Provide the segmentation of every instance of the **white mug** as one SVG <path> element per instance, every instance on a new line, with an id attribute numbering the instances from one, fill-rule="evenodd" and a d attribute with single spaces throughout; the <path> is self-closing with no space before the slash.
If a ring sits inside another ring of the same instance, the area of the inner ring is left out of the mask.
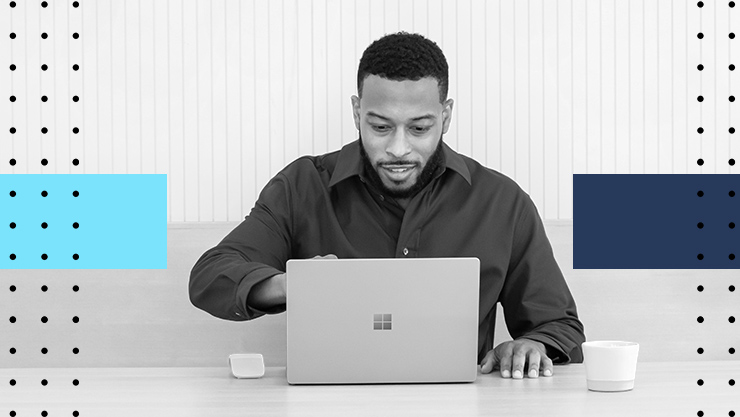
<path id="1" fill-rule="evenodd" d="M 582 343 L 588 390 L 594 391 L 615 392 L 633 390 L 634 384 L 639 344 L 634 342 L 616 341 L 591 341 Z"/>

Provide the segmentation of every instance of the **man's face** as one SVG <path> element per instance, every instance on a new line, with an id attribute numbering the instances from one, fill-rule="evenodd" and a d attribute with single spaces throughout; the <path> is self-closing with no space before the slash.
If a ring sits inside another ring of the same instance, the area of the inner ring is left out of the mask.
<path id="1" fill-rule="evenodd" d="M 385 191 L 399 198 L 411 197 L 406 192 L 415 188 L 424 169 L 437 148 L 442 136 L 449 128 L 453 103 L 451 99 L 440 104 L 438 84 L 436 79 L 429 77 L 414 81 L 409 80 L 395 81 L 382 78 L 376 75 L 370 75 L 363 82 L 362 99 L 352 96 L 353 113 L 356 126 L 360 133 L 363 148 Z"/>

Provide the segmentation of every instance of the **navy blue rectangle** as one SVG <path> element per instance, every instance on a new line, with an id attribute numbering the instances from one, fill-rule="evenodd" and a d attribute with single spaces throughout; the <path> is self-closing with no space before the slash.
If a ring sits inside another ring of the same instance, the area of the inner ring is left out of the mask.
<path id="1" fill-rule="evenodd" d="M 574 255 L 573 268 L 580 269 L 735 269 L 740 268 L 740 259 L 732 259 L 740 255 L 740 196 L 730 196 L 740 191 L 740 175 L 674 174 L 667 175 L 629 174 L 622 175 L 596 174 L 578 174 L 573 176 L 574 196 Z M 731 229 L 731 223 L 739 225 Z"/>

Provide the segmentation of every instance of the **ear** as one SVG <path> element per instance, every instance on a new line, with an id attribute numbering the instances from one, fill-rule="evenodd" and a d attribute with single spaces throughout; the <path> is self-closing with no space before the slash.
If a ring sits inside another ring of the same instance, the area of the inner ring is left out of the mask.
<path id="1" fill-rule="evenodd" d="M 446 134 L 449 128 L 452 117 L 452 112 L 454 103 L 454 99 L 447 99 L 442 106 L 444 106 L 442 114 L 443 122 L 443 133 Z"/>
<path id="2" fill-rule="evenodd" d="M 352 111 L 355 124 L 357 130 L 360 131 L 360 98 L 357 96 L 353 95 L 351 98 L 352 107 Z"/>

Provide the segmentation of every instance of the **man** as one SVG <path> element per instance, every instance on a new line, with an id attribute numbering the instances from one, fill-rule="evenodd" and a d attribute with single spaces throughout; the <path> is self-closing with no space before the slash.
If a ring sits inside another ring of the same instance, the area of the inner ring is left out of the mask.
<path id="1" fill-rule="evenodd" d="M 556 263 L 538 213 L 530 198 L 509 178 L 451 150 L 442 139 L 450 125 L 454 102 L 448 98 L 448 65 L 437 44 L 421 36 L 402 32 L 385 36 L 370 45 L 361 58 L 358 71 L 358 93 L 351 100 L 355 124 L 361 138 L 330 154 L 299 158 L 274 177 L 263 190 L 250 215 L 219 244 L 205 253 L 194 266 L 190 280 L 191 303 L 217 317 L 232 320 L 248 320 L 285 311 L 285 265 L 288 259 L 335 255 L 340 258 L 419 257 L 476 257 L 480 259 L 479 359 L 484 374 L 499 368 L 502 378 L 552 376 L 554 363 L 582 362 L 581 344 L 585 339 L 573 298 Z M 508 329 L 514 339 L 493 347 L 496 303 L 502 304 Z"/>

